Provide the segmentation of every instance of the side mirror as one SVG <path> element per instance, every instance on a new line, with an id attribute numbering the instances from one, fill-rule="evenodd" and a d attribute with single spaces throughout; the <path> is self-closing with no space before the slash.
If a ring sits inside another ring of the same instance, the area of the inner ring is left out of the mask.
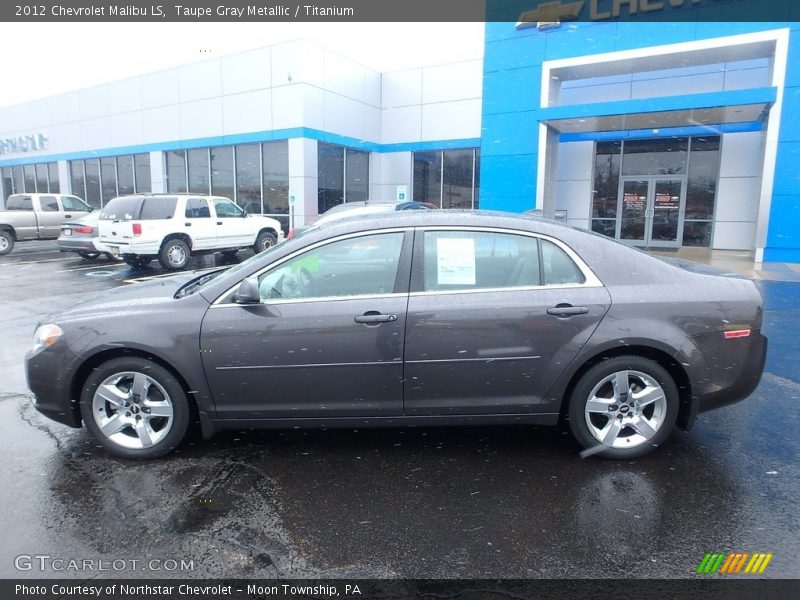
<path id="1" fill-rule="evenodd" d="M 245 305 L 260 304 L 260 296 L 257 276 L 252 276 L 242 280 L 233 298 L 234 303 Z"/>

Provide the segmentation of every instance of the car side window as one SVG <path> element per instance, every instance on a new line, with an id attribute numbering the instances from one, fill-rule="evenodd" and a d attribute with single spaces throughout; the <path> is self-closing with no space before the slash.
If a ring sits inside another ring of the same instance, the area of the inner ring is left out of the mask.
<path id="1" fill-rule="evenodd" d="M 33 207 L 32 198 L 29 196 L 13 195 L 8 198 L 6 205 L 6 210 L 11 211 L 32 211 Z"/>
<path id="2" fill-rule="evenodd" d="M 424 291 L 441 291 L 509 288 L 541 285 L 538 239 L 534 237 L 503 233 L 467 231 L 427 231 L 424 235 Z"/>
<path id="3" fill-rule="evenodd" d="M 210 211 L 208 201 L 203 198 L 188 198 L 185 213 L 185 218 L 210 218 Z"/>
<path id="4" fill-rule="evenodd" d="M 224 218 L 235 218 L 244 217 L 245 215 L 241 208 L 228 199 L 222 198 L 214 198 L 213 202 L 217 217 Z"/>
<path id="5" fill-rule="evenodd" d="M 566 252 L 553 243 L 546 240 L 542 240 L 542 261 L 545 285 L 581 284 L 585 282 L 585 277 L 573 260 L 566 253 Z"/>
<path id="6" fill-rule="evenodd" d="M 308 251 L 262 274 L 259 278 L 259 290 L 262 301 L 274 299 L 301 299 L 388 294 L 394 291 L 404 234 L 398 232 L 361 236 L 332 242 Z"/>
<path id="7" fill-rule="evenodd" d="M 91 210 L 89 206 L 78 198 L 71 196 L 62 196 L 62 204 L 65 211 L 79 211 L 88 212 Z"/>
<path id="8" fill-rule="evenodd" d="M 40 196 L 39 200 L 42 212 L 59 212 L 59 207 L 57 199 L 53 196 Z"/>

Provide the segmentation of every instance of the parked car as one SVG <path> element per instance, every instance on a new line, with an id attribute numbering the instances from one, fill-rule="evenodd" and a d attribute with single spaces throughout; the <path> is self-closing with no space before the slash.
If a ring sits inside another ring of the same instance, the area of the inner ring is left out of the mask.
<path id="1" fill-rule="evenodd" d="M 279 221 L 268 217 L 248 215 L 232 201 L 225 197 L 167 194 L 140 194 L 114 198 L 102 209 L 99 219 L 99 235 L 94 244 L 97 250 L 118 257 L 136 268 L 143 268 L 156 258 L 167 270 L 178 270 L 184 268 L 192 255 L 220 252 L 234 255 L 239 249 L 251 248 L 256 252 L 260 252 L 276 244 L 284 238 Z"/>
<path id="2" fill-rule="evenodd" d="M 9 254 L 17 241 L 52 239 L 58 238 L 61 231 L 61 223 L 66 220 L 80 218 L 93 210 L 89 205 L 76 196 L 60 194 L 33 194 L 12 194 L 6 201 L 6 211 L 0 211 L 0 255 Z"/>
<path id="3" fill-rule="evenodd" d="M 553 222 L 499 213 L 412 211 L 325 224 L 228 269 L 169 277 L 114 290 L 52 316 L 38 326 L 25 365 L 36 408 L 48 417 L 77 428 L 83 423 L 109 451 L 123 457 L 146 458 L 165 454 L 180 444 L 195 414 L 206 437 L 227 428 L 314 427 L 486 424 L 556 425 L 566 420 L 577 441 L 592 452 L 620 460 L 641 456 L 665 441 L 675 425 L 689 430 L 698 414 L 745 399 L 755 388 L 763 371 L 767 342 L 762 333 L 762 297 L 752 281 L 687 271 L 598 235 Z"/>
<path id="4" fill-rule="evenodd" d="M 94 247 L 94 241 L 98 234 L 98 224 L 100 211 L 94 211 L 73 221 L 67 221 L 61 224 L 61 234 L 56 241 L 61 252 L 74 252 L 86 260 L 95 260 L 104 254 L 111 260 L 121 260 L 108 253 L 101 253 Z"/>
<path id="5" fill-rule="evenodd" d="M 363 201 L 356 201 L 340 204 L 331 208 L 326 211 L 317 219 L 313 225 L 320 225 L 334 221 L 339 219 L 397 211 L 437 209 L 436 205 L 427 202 L 411 201 L 396 203 L 371 203 Z M 301 227 L 291 230 L 288 235 L 288 238 L 296 237 L 306 232 L 309 227 Z"/>

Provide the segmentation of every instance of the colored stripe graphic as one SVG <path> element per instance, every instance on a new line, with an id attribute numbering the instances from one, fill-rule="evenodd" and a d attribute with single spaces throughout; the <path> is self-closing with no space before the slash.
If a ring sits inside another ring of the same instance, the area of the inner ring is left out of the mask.
<path id="1" fill-rule="evenodd" d="M 697 574 L 740 574 L 744 568 L 743 574 L 763 574 L 774 555 L 773 553 L 750 553 L 746 552 L 734 553 L 729 553 L 707 552 L 696 569 Z"/>

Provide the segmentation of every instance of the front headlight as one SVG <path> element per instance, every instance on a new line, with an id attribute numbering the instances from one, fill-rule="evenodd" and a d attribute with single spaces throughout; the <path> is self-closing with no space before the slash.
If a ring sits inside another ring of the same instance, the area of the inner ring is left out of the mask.
<path id="1" fill-rule="evenodd" d="M 35 354 L 52 345 L 63 336 L 63 331 L 57 324 L 43 324 L 36 329 L 34 336 L 33 353 Z"/>

